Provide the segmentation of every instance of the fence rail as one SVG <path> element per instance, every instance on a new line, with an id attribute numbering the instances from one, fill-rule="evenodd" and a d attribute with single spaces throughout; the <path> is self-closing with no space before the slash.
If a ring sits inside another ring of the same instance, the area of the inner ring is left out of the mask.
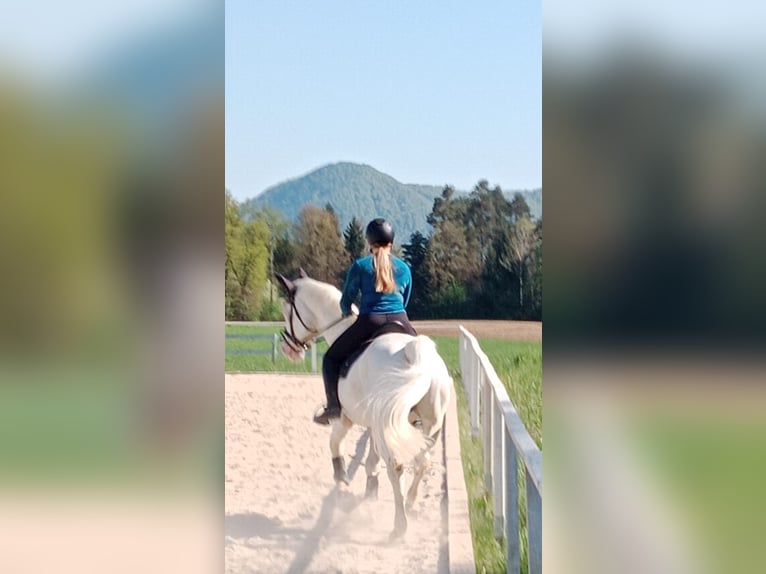
<path id="1" fill-rule="evenodd" d="M 280 340 L 279 333 L 267 334 L 233 333 L 227 333 L 225 336 L 226 340 L 268 340 L 272 343 L 270 349 L 260 348 L 254 348 L 236 349 L 226 348 L 225 355 L 270 355 L 272 359 L 272 363 L 276 363 L 279 352 Z M 248 326 L 279 326 L 283 323 L 273 322 L 235 322 L 227 321 L 225 325 Z M 317 352 L 316 343 L 310 345 L 310 350 L 311 368 L 313 373 L 318 372 L 317 363 Z"/>
<path id="2" fill-rule="evenodd" d="M 518 465 L 521 460 L 526 486 L 526 506 L 529 574 L 538 574 L 542 573 L 542 454 L 529 434 L 492 365 L 473 335 L 460 325 L 459 356 L 462 379 L 468 401 L 472 436 L 481 438 L 483 450 L 485 487 L 493 494 L 496 536 L 504 536 L 506 543 L 507 573 L 517 574 L 520 570 L 519 503 Z"/>

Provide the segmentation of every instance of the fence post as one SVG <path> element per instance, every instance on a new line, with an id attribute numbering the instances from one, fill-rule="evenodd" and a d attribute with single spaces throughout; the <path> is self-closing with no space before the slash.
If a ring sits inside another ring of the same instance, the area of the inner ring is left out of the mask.
<path id="1" fill-rule="evenodd" d="M 534 483 L 528 470 L 525 468 L 526 482 L 527 514 L 528 550 L 528 554 L 529 574 L 541 574 L 542 570 L 542 544 L 541 535 L 542 531 L 541 500 L 541 496 Z"/>
<path id="2" fill-rule="evenodd" d="M 488 492 L 492 492 L 492 443 L 491 445 L 492 437 L 493 392 L 489 379 L 482 366 L 481 372 L 485 374 L 482 377 L 482 401 L 481 405 L 482 415 L 482 439 L 485 481 L 485 487 Z"/>
<path id="3" fill-rule="evenodd" d="M 278 342 L 278 334 L 274 332 L 273 336 L 272 355 L 272 363 L 276 363 L 277 356 Z"/>
<path id="4" fill-rule="evenodd" d="M 472 437 L 477 438 L 479 435 L 480 426 L 479 411 L 480 398 L 479 397 L 482 386 L 481 381 L 482 372 L 478 367 L 478 357 L 472 352 L 469 363 L 470 369 L 469 384 L 471 388 L 469 410 L 470 412 Z"/>
<path id="5" fill-rule="evenodd" d="M 311 344 L 311 363 L 312 373 L 316 373 L 317 371 L 317 359 L 316 344 L 315 342 Z"/>
<path id="6" fill-rule="evenodd" d="M 506 480 L 503 456 L 505 448 L 505 437 L 503 416 L 497 400 L 493 400 L 493 484 L 494 520 L 495 536 L 500 538 L 504 533 L 504 519 L 506 486 Z"/>
<path id="7" fill-rule="evenodd" d="M 511 438 L 510 432 L 503 423 L 505 441 L 507 446 L 505 454 L 505 473 L 507 486 L 505 496 L 505 516 L 506 550 L 507 572 L 517 574 L 520 570 L 520 548 L 519 525 L 518 460 L 516 448 Z"/>

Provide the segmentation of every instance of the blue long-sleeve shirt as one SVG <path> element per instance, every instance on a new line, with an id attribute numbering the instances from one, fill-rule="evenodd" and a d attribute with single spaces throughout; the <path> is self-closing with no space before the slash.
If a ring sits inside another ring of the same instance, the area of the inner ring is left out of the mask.
<path id="1" fill-rule="evenodd" d="M 351 314 L 351 306 L 361 290 L 360 314 L 383 314 L 404 312 L 410 298 L 412 278 L 409 266 L 402 260 L 394 256 L 391 256 L 393 274 L 396 285 L 396 291 L 390 294 L 375 292 L 375 272 L 372 255 L 356 259 L 347 272 L 340 303 L 343 316 Z"/>

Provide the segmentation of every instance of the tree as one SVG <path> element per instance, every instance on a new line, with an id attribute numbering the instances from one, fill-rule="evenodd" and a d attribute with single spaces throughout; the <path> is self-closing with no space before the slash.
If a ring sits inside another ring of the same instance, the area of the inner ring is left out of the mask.
<path id="1" fill-rule="evenodd" d="M 360 257 L 364 254 L 365 242 L 364 231 L 361 224 L 357 218 L 353 217 L 343 234 L 344 240 L 344 245 L 345 249 L 348 254 L 349 262 L 352 262 Z"/>
<path id="2" fill-rule="evenodd" d="M 418 316 L 422 316 L 426 313 L 428 300 L 428 294 L 430 291 L 430 279 L 427 266 L 429 240 L 419 232 L 415 232 L 410 237 L 410 243 L 402 245 L 403 253 L 403 259 L 407 262 L 411 269 L 412 279 L 412 290 L 411 299 L 408 308 L 408 314 L 413 317 Z"/>
<path id="3" fill-rule="evenodd" d="M 255 221 L 243 222 L 239 212 L 239 205 L 227 190 L 225 196 L 225 309 L 227 318 L 237 320 L 251 320 L 256 318 L 264 297 L 264 292 L 266 287 L 269 261 L 269 229 L 263 221 Z"/>
<path id="4" fill-rule="evenodd" d="M 499 259 L 501 264 L 506 268 L 515 272 L 518 279 L 519 308 L 523 313 L 524 307 L 523 289 L 524 285 L 524 273 L 528 260 L 537 240 L 536 235 L 536 226 L 529 218 L 523 217 L 517 221 L 506 236 L 504 248 L 504 252 Z"/>
<path id="5" fill-rule="evenodd" d="M 512 206 L 506 199 L 499 186 L 490 189 L 486 180 L 481 180 L 475 187 L 470 196 L 470 201 L 467 213 L 467 230 L 470 234 L 469 239 L 472 248 L 476 249 L 480 258 L 481 267 L 484 268 L 492 256 L 493 247 L 497 239 L 502 234 L 502 230 L 510 224 L 512 213 Z"/>
<path id="6" fill-rule="evenodd" d="M 247 203 L 240 205 L 239 213 L 244 221 L 255 221 L 267 226 L 269 233 L 268 243 L 269 261 L 268 279 L 269 287 L 269 304 L 272 309 L 270 315 L 280 316 L 278 308 L 274 306 L 274 275 L 275 271 L 286 272 L 289 267 L 286 263 L 292 263 L 292 251 L 289 240 L 290 224 L 282 212 L 267 205 L 258 207 L 254 204 Z"/>
<path id="7" fill-rule="evenodd" d="M 530 280 L 528 280 L 530 297 L 529 306 L 529 318 L 540 320 L 542 319 L 542 290 L 543 286 L 542 255 L 542 220 L 540 220 L 537 225 L 535 232 L 536 236 L 536 241 L 531 253 L 529 264 Z"/>
<path id="8" fill-rule="evenodd" d="M 288 233 L 283 236 L 278 236 L 275 241 L 273 254 L 274 270 L 287 276 L 296 276 L 299 266 L 296 261 L 296 247 Z"/>
<path id="9" fill-rule="evenodd" d="M 336 285 L 342 282 L 347 265 L 347 260 L 336 216 L 329 211 L 311 204 L 307 204 L 302 207 L 294 229 L 294 235 L 296 243 L 295 256 L 296 263 L 306 271 L 311 277 Z"/>
<path id="10" fill-rule="evenodd" d="M 531 219 L 531 214 L 530 209 L 525 199 L 521 193 L 517 192 L 514 195 L 510 205 L 512 216 L 512 221 L 515 222 L 524 218 Z"/>
<path id="11" fill-rule="evenodd" d="M 237 275 L 236 264 L 240 256 L 239 252 L 241 251 L 240 240 L 242 222 L 238 212 L 238 207 L 230 192 L 226 190 L 225 195 L 225 319 L 239 319 L 244 312 L 241 289 Z"/>
<path id="12" fill-rule="evenodd" d="M 441 196 L 435 199 L 432 211 L 427 218 L 428 223 L 434 228 L 430 238 L 427 264 L 434 289 L 438 290 L 455 281 L 462 284 L 476 271 L 476 259 L 470 251 L 466 234 L 466 224 L 468 217 L 469 200 L 463 197 L 454 198 L 454 188 L 445 185 Z"/>

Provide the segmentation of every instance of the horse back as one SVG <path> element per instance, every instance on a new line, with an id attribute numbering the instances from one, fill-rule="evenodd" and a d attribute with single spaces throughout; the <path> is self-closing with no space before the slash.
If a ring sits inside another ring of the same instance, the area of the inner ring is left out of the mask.
<path id="1" fill-rule="evenodd" d="M 349 356 L 342 364 L 339 372 L 341 377 L 346 377 L 350 369 L 356 361 L 379 336 L 395 333 L 402 334 L 410 334 L 410 328 L 398 321 L 394 321 L 389 323 L 384 324 L 377 329 L 365 340 L 360 344 L 356 351 Z"/>

